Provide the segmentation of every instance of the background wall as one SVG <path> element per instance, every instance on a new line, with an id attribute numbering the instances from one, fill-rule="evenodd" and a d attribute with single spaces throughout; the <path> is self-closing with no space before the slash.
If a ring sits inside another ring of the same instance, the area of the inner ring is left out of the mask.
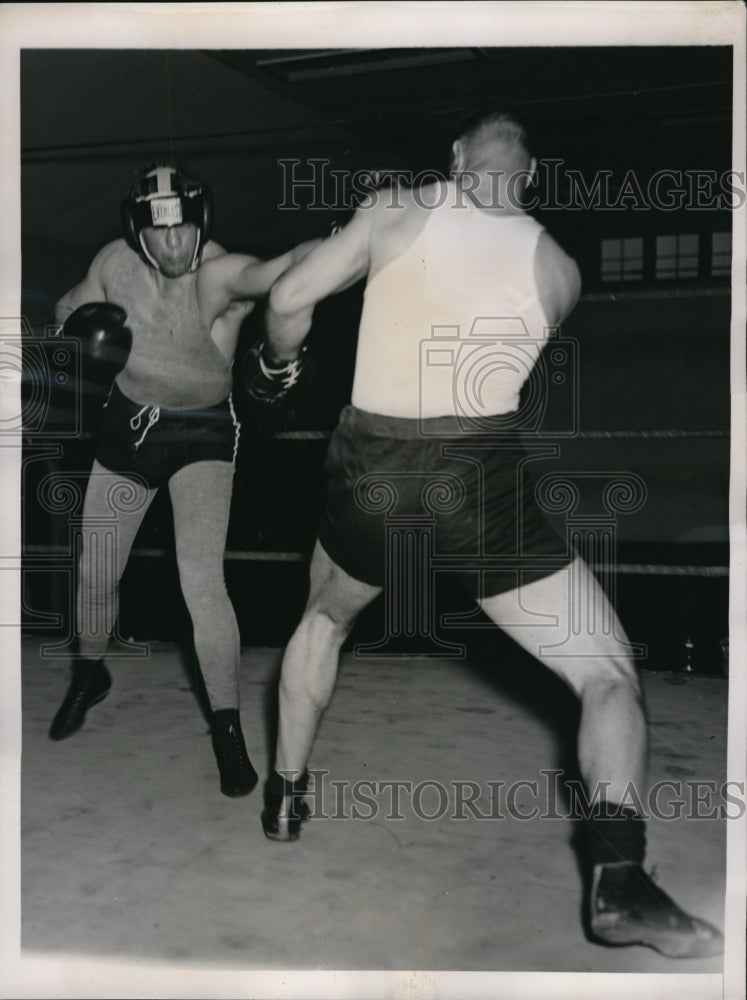
<path id="1" fill-rule="evenodd" d="M 536 470 L 627 470 L 646 482 L 646 504 L 618 522 L 618 562 L 639 568 L 616 577 L 621 613 L 628 629 L 650 642 L 650 666 L 676 664 L 686 632 L 696 630 L 705 670 L 721 670 L 719 640 L 726 632 L 730 283 L 711 267 L 715 233 L 730 232 L 729 204 L 721 197 L 687 198 L 673 211 L 624 191 L 631 171 L 644 191 L 657 170 L 710 179 L 713 194 L 731 163 L 731 50 L 718 47 L 627 49 L 412 49 L 323 52 L 276 50 L 237 51 L 29 50 L 21 55 L 21 90 L 23 310 L 31 344 L 44 352 L 44 326 L 59 295 L 81 278 L 96 249 L 119 235 L 118 204 L 127 176 L 143 163 L 162 158 L 183 160 L 211 182 L 217 203 L 215 238 L 229 249 L 272 256 L 348 217 L 353 197 L 339 190 L 333 171 L 445 169 L 455 124 L 471 106 L 489 100 L 515 109 L 530 125 L 540 162 L 537 217 L 580 262 L 585 296 L 562 332 L 578 343 L 579 434 L 559 441 L 558 455 Z M 322 501 L 325 436 L 349 396 L 362 287 L 356 286 L 319 307 L 310 341 L 321 374 L 280 418 L 260 425 L 236 392 L 243 421 L 227 572 L 245 643 L 283 643 L 303 602 L 305 567 Z M 69 620 L 69 516 L 42 511 L 36 488 L 51 468 L 84 472 L 90 460 L 98 396 L 88 387 L 86 421 L 79 433 L 70 432 L 70 398 L 59 392 L 49 395 L 41 422 L 30 423 L 24 485 L 27 628 L 64 630 Z M 145 638 L 184 637 L 184 613 L 176 584 L 167 500 L 161 497 L 149 514 L 123 585 L 121 632 Z M 667 276 L 657 270 L 658 239 L 677 234 L 698 235 L 697 267 Z M 603 266 L 604 241 L 642 240 L 640 271 L 610 279 Z M 568 170 L 589 180 L 607 171 L 611 203 L 569 204 Z M 261 308 L 242 330 L 240 355 L 261 330 Z M 381 609 L 376 605 L 358 627 L 361 635 L 381 631 Z M 299 209 L 286 208 L 290 175 L 315 183 L 295 190 Z M 564 415 L 560 396 L 547 413 L 548 429 Z M 681 574 L 639 571 L 642 565 L 680 567 Z M 442 602 L 460 601 L 444 583 Z"/>

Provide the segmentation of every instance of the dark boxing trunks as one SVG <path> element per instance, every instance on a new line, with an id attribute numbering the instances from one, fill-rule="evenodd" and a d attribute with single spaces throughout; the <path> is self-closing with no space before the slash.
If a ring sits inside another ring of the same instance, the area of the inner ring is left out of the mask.
<path id="1" fill-rule="evenodd" d="M 173 410 L 140 405 L 128 399 L 115 383 L 102 416 L 102 423 L 95 457 L 101 465 L 114 472 L 144 480 L 149 488 L 160 488 L 180 469 L 193 463 L 210 460 L 233 463 L 238 439 L 238 426 L 228 399 L 214 406 L 195 410 Z"/>
<path id="2" fill-rule="evenodd" d="M 419 421 L 379 416 L 347 406 L 331 439 L 325 469 L 328 474 L 327 501 L 319 533 L 319 541 L 330 557 L 352 577 L 378 587 L 393 581 L 398 561 L 428 558 L 434 570 L 450 572 L 474 597 L 489 597 L 554 573 L 569 563 L 573 555 L 538 507 L 528 471 L 529 458 L 520 443 L 461 433 L 451 417 Z"/>

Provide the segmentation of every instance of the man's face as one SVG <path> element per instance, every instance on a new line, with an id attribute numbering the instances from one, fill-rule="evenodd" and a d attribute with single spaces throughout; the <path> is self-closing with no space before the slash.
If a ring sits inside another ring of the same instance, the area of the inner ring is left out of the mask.
<path id="1" fill-rule="evenodd" d="M 198 236 L 197 226 L 193 223 L 183 223 L 173 226 L 145 227 L 141 232 L 141 236 L 148 252 L 157 263 L 159 269 L 165 276 L 173 278 L 181 276 L 189 272 L 194 255 Z"/>

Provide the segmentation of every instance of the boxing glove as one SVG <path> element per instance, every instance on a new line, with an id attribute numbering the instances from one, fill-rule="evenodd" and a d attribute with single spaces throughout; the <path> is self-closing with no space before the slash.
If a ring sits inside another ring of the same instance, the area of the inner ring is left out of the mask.
<path id="1" fill-rule="evenodd" d="M 109 381 L 125 367 L 132 344 L 132 334 L 126 324 L 127 316 L 125 310 L 113 303 L 97 302 L 82 305 L 69 316 L 63 325 L 63 336 L 79 342 L 84 376 L 93 381 Z M 97 378 L 98 372 L 102 378 Z"/>
<path id="2" fill-rule="evenodd" d="M 242 363 L 240 375 L 240 382 L 252 402 L 267 406 L 277 406 L 283 403 L 286 398 L 302 380 L 307 381 L 313 374 L 306 352 L 306 346 L 302 347 L 298 358 L 291 361 L 275 362 L 267 358 L 265 342 L 260 339 L 249 349 Z"/>

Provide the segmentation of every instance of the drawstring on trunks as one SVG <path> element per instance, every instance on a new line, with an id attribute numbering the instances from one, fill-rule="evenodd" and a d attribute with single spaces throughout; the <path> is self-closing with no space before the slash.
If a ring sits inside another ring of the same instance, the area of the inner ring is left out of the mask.
<path id="1" fill-rule="evenodd" d="M 236 460 L 239 444 L 240 432 L 240 425 L 233 404 L 232 393 L 228 398 L 228 403 L 232 420 L 234 427 L 234 443 L 232 463 L 235 470 Z"/>
<path id="2" fill-rule="evenodd" d="M 133 446 L 134 450 L 137 450 L 144 440 L 149 430 L 158 422 L 160 415 L 160 407 L 155 407 L 143 406 L 138 412 L 130 421 L 130 426 L 133 431 L 138 431 L 141 425 L 143 415 L 147 410 L 148 414 L 148 422 L 140 438 Z"/>

